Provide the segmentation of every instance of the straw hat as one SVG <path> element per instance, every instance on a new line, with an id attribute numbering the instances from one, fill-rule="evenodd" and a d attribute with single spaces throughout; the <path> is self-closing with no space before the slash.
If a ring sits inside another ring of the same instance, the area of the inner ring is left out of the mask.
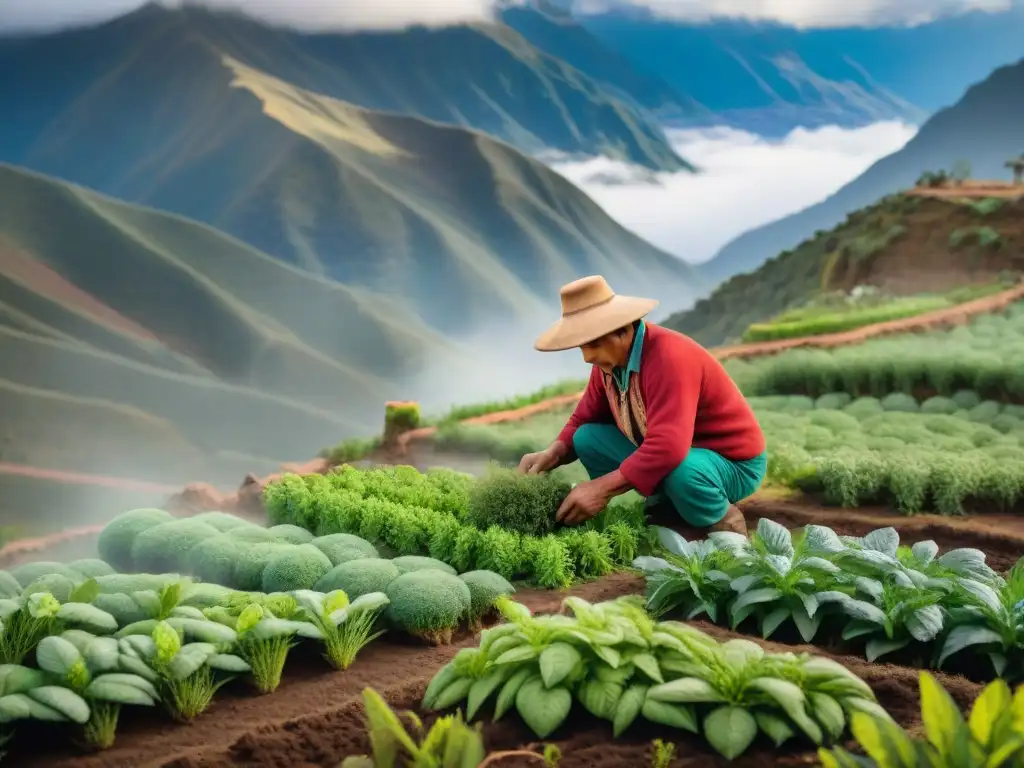
<path id="1" fill-rule="evenodd" d="M 563 286 L 560 291 L 562 310 L 562 318 L 535 341 L 535 350 L 547 352 L 560 351 L 579 347 L 644 317 L 659 304 L 656 300 L 616 295 L 602 276 L 588 276 Z"/>

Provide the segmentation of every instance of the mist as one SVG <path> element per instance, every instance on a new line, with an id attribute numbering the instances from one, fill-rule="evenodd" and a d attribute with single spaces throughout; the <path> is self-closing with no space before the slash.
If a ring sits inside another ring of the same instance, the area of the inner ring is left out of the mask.
<path id="1" fill-rule="evenodd" d="M 582 14 L 599 14 L 616 8 L 629 7 L 642 8 L 663 19 L 682 22 L 701 23 L 722 19 L 740 19 L 755 22 L 775 22 L 802 29 L 815 28 L 910 26 L 926 24 L 941 18 L 956 16 L 973 11 L 997 13 L 1013 8 L 1014 0 L 846 0 L 840 3 L 833 0 L 574 0 L 573 10 Z"/>
<path id="2" fill-rule="evenodd" d="M 797 129 L 779 141 L 769 140 L 747 132 L 727 128 L 668 132 L 676 152 L 698 166 L 701 173 L 652 173 L 604 157 L 584 161 L 548 161 L 550 166 L 581 188 L 614 219 L 658 247 L 692 264 L 702 263 L 712 258 L 722 246 L 743 233 L 819 202 L 861 174 L 876 161 L 902 148 L 917 133 L 914 126 L 898 122 L 882 122 L 853 130 L 829 126 L 813 130 Z"/>
<path id="3" fill-rule="evenodd" d="M 399 30 L 414 26 L 437 27 L 492 21 L 498 5 L 517 4 L 523 0 L 208 0 L 196 1 L 164 0 L 158 4 L 171 8 L 194 5 L 215 9 L 239 11 L 268 23 L 304 31 L 374 31 Z M 145 0 L 0 0 L 0 32 L 39 32 L 63 29 L 106 21 L 131 12 L 146 4 Z"/>

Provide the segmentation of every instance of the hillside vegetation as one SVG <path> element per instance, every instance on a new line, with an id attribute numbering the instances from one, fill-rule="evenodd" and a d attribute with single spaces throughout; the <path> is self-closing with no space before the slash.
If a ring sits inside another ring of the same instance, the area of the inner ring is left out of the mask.
<path id="1" fill-rule="evenodd" d="M 880 160 L 861 175 L 822 202 L 785 218 L 747 232 L 726 245 L 703 267 L 708 280 L 718 283 L 738 274 L 751 272 L 779 253 L 794 247 L 817 231 L 830 229 L 840 223 L 848 213 L 871 205 L 880 198 L 912 187 L 923 171 L 951 168 L 959 162 L 966 162 L 976 179 L 1011 179 L 1004 162 L 1021 154 L 1024 131 L 1024 102 L 1017 97 L 1024 89 L 1024 60 L 1016 64 L 999 68 L 983 81 L 971 87 L 957 103 L 934 114 L 902 149 Z"/>
<path id="2" fill-rule="evenodd" d="M 5 416 L 3 430 L 8 448 L 0 459 L 82 471 L 110 469 L 101 465 L 116 453 L 120 469 L 133 469 L 152 480 L 180 473 L 183 464 L 202 476 L 201 461 L 222 450 L 286 460 L 307 454 L 326 437 L 378 426 L 381 401 L 424 364 L 426 356 L 443 361 L 450 344 L 396 304 L 294 269 L 210 228 L 174 216 L 132 206 L 15 168 L 0 165 L 0 398 Z"/>
<path id="3" fill-rule="evenodd" d="M 751 324 L 765 322 L 790 309 L 806 307 L 831 292 L 848 293 L 859 286 L 874 286 L 889 296 L 910 296 L 923 293 L 944 293 L 963 286 L 993 284 L 1009 274 L 1024 271 L 1024 201 L 1003 199 L 941 199 L 911 195 L 893 195 L 848 216 L 845 222 L 829 231 L 821 231 L 792 250 L 771 259 L 754 272 L 732 277 L 690 310 L 670 317 L 665 324 L 710 346 L 738 341 Z M 976 293 L 967 289 L 961 300 L 973 297 Z M 921 311 L 941 308 L 922 304 Z"/>

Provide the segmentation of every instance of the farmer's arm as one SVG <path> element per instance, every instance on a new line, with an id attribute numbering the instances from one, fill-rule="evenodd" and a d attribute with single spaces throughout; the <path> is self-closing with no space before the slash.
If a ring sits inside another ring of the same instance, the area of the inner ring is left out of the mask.
<path id="1" fill-rule="evenodd" d="M 571 463 L 577 459 L 573 447 L 573 437 L 577 429 L 585 423 L 608 422 L 613 419 L 606 395 L 601 370 L 594 366 L 586 390 L 563 429 L 548 450 L 559 457 L 559 466 Z"/>
<path id="2" fill-rule="evenodd" d="M 648 423 L 647 433 L 640 447 L 606 481 L 613 494 L 624 493 L 623 487 L 634 488 L 643 496 L 650 496 L 664 479 L 683 462 L 689 452 L 694 434 L 696 413 L 703 382 L 703 367 L 698 360 L 688 359 L 684 348 L 668 346 L 657 358 L 645 361 L 645 406 Z"/>

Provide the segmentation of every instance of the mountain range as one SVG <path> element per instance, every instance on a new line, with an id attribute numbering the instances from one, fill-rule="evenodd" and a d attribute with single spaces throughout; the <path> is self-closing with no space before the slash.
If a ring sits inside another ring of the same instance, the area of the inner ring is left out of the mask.
<path id="1" fill-rule="evenodd" d="M 604 273 L 622 291 L 657 296 L 669 307 L 693 299 L 701 283 L 691 268 L 624 229 L 568 181 L 511 145 L 473 129 L 365 107 L 301 88 L 229 55 L 258 24 L 199 11 L 200 31 L 209 23 L 234 46 L 219 47 L 186 22 L 191 13 L 146 10 L 106 25 L 72 32 L 60 49 L 75 66 L 53 66 L 54 37 L 6 41 L 0 71 L 31 76 L 0 77 L 0 90 L 36 85 L 40 97 L 26 100 L 10 89 L 0 97 L 17 108 L 0 126 L 0 253 L 0 399 L 25 415 L 6 439 L 20 461 L 78 471 L 110 472 L 111 453 L 130 449 L 130 459 L 117 458 L 118 471 L 167 482 L 224 476 L 246 461 L 253 467 L 304 456 L 339 438 L 379 431 L 383 400 L 404 397 L 425 370 L 461 371 L 475 352 L 462 341 L 482 327 L 536 328 L 557 311 L 557 287 L 585 273 Z M 154 36 L 120 40 L 118 29 L 155 20 Z"/>
<path id="2" fill-rule="evenodd" d="M 634 68 L 687 95 L 727 124 L 765 136 L 780 136 L 797 127 L 828 125 L 858 126 L 885 119 L 921 123 L 929 114 L 955 103 L 969 86 L 985 78 L 993 69 L 1021 57 L 1019 30 L 1024 27 L 1024 3 L 1016 2 L 1004 13 L 972 12 L 917 25 L 799 29 L 772 23 L 717 19 L 698 23 L 675 20 L 629 6 L 594 15 L 577 16 L 578 22 L 598 40 L 629 61 Z"/>

